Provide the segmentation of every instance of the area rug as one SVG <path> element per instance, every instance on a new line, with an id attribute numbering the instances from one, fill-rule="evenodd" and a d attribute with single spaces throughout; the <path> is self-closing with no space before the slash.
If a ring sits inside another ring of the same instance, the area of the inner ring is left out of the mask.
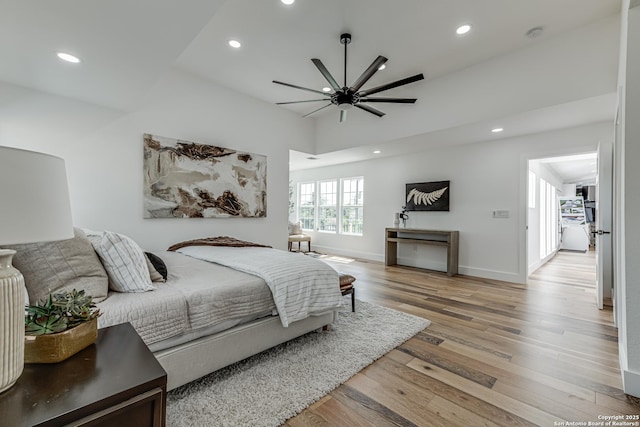
<path id="1" fill-rule="evenodd" d="M 356 313 L 350 312 L 350 301 L 346 301 L 337 321 L 332 324 L 329 331 L 316 331 L 278 346 L 169 392 L 167 402 L 167 427 L 195 426 L 277 426 L 318 400 L 390 350 L 398 346 L 429 325 L 427 320 L 393 310 L 357 300 Z"/>

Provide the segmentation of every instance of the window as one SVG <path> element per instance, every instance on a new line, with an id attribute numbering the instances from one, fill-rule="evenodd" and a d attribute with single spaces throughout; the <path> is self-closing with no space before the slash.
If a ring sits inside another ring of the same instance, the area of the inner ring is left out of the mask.
<path id="1" fill-rule="evenodd" d="M 543 259 L 557 249 L 558 244 L 557 203 L 557 189 L 551 184 L 543 179 L 540 179 L 540 232 L 540 258 Z"/>
<path id="2" fill-rule="evenodd" d="M 303 183 L 299 183 L 299 193 L 298 216 L 304 230 L 316 230 L 320 232 L 354 235 L 363 235 L 363 215 L 364 209 L 363 205 L 364 183 L 363 177 L 348 178 Z"/>
<path id="3" fill-rule="evenodd" d="M 316 203 L 315 188 L 316 183 L 310 182 L 312 183 L 300 183 L 299 200 L 299 207 L 298 218 L 302 225 L 302 229 L 307 230 L 311 230 L 315 229 L 315 207 Z"/>
<path id="4" fill-rule="evenodd" d="M 336 232 L 337 228 L 337 180 L 319 182 L 318 223 L 318 231 Z"/>
<path id="5" fill-rule="evenodd" d="M 546 190 L 547 192 L 546 182 L 544 179 L 540 179 L 540 241 L 540 258 L 543 259 L 547 254 L 546 250 L 547 226 L 547 201 Z"/>
<path id="6" fill-rule="evenodd" d="M 342 179 L 342 213 L 341 232 L 345 234 L 350 234 L 363 235 L 363 177 L 357 178 Z"/>
<path id="7" fill-rule="evenodd" d="M 550 252 L 551 252 L 557 249 L 558 245 L 558 194 L 557 196 L 558 191 L 552 184 L 550 187 L 551 199 L 549 207 L 551 214 L 550 224 L 551 226 L 549 232 L 549 239 L 551 243 Z"/>

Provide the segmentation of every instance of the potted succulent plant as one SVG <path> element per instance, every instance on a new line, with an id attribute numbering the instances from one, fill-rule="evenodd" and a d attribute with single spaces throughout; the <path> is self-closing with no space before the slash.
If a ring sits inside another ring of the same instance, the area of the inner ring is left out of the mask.
<path id="1" fill-rule="evenodd" d="M 91 296 L 85 294 L 84 290 L 78 291 L 74 289 L 73 291 L 51 294 L 46 301 L 25 307 L 25 363 L 57 363 L 70 357 L 93 343 L 97 337 L 97 322 L 100 312 L 96 307 Z"/>

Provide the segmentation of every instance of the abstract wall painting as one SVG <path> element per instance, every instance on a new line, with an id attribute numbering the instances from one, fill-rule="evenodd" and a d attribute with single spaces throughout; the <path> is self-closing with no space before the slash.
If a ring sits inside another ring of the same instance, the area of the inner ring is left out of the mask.
<path id="1" fill-rule="evenodd" d="M 198 143 L 148 134 L 144 134 L 144 218 L 221 218 L 244 217 L 266 217 L 267 181 L 267 156 Z"/>
<path id="2" fill-rule="evenodd" d="M 430 182 L 406 184 L 406 211 L 449 211 L 449 203 L 450 181 L 437 181 L 435 182 Z"/>

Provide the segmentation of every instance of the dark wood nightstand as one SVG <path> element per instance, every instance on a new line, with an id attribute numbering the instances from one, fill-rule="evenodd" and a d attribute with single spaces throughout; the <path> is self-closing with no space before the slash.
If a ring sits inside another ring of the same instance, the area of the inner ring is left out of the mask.
<path id="1" fill-rule="evenodd" d="M 98 337 L 95 343 L 65 361 L 54 364 L 26 364 L 22 375 L 14 386 L 0 395 L 0 426 L 60 426 L 64 425 L 83 426 L 149 426 L 160 427 L 165 425 L 167 374 L 130 324 L 126 323 L 98 330 Z"/>

